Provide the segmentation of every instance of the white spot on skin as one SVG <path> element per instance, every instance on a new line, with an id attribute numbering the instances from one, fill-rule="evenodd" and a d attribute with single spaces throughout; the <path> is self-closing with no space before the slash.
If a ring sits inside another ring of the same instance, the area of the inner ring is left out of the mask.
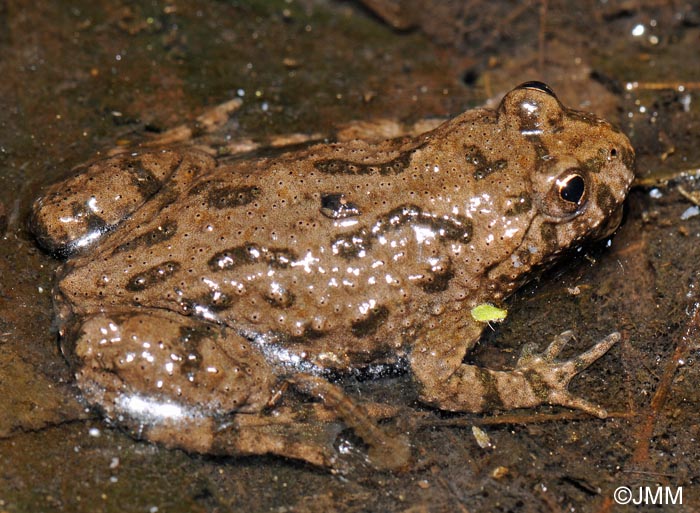
<path id="1" fill-rule="evenodd" d="M 514 235 L 520 231 L 518 228 L 510 228 L 505 230 L 503 237 L 508 239 L 513 237 Z"/>
<path id="2" fill-rule="evenodd" d="M 81 238 L 77 240 L 74 245 L 81 248 L 87 246 L 95 240 L 97 240 L 102 234 L 97 230 L 87 234 Z"/>
<path id="3" fill-rule="evenodd" d="M 201 279 L 205 284 L 209 286 L 211 290 L 218 290 L 220 285 L 216 282 L 212 280 L 205 277 Z"/>
<path id="4" fill-rule="evenodd" d="M 87 202 L 87 206 L 90 210 L 91 212 L 96 213 L 100 210 L 97 205 L 97 199 L 93 196 L 91 196 L 89 200 Z"/>
<path id="5" fill-rule="evenodd" d="M 520 259 L 517 254 L 512 254 L 511 256 L 512 264 L 514 268 L 518 268 L 522 266 L 523 265 Z"/>
<path id="6" fill-rule="evenodd" d="M 233 265 L 233 259 L 229 256 L 227 255 L 221 258 L 218 258 L 216 262 L 218 267 L 221 269 L 224 269 L 228 267 Z"/>
<path id="7" fill-rule="evenodd" d="M 359 305 L 359 310 L 362 315 L 366 315 L 369 311 L 371 309 L 375 308 L 376 304 L 376 300 L 372 299 L 371 299 L 367 302 L 365 302 Z"/>
<path id="8" fill-rule="evenodd" d="M 185 411 L 183 407 L 177 404 L 167 402 L 163 402 L 150 398 L 138 396 L 128 396 L 122 395 L 117 398 L 116 403 L 118 408 L 125 411 L 131 416 L 142 419 L 163 420 L 179 420 L 185 416 Z"/>
<path id="9" fill-rule="evenodd" d="M 351 218 L 347 219 L 345 219 L 336 221 L 335 220 L 334 225 L 341 228 L 346 228 L 351 227 L 359 223 L 359 220 Z"/>
<path id="10" fill-rule="evenodd" d="M 257 248 L 253 247 L 252 246 L 249 250 L 249 252 L 252 257 L 257 259 L 258 258 L 261 256 L 260 252 Z"/>
<path id="11" fill-rule="evenodd" d="M 194 305 L 194 312 L 198 315 L 207 320 L 218 321 L 218 317 L 208 308 L 202 305 Z"/>
<path id="12" fill-rule="evenodd" d="M 314 257 L 312 253 L 308 251 L 302 260 L 297 261 L 291 263 L 291 267 L 302 267 L 307 274 L 312 272 L 311 266 L 314 264 L 319 262 L 319 258 Z"/>
<path id="13" fill-rule="evenodd" d="M 416 225 L 418 226 L 413 226 L 414 234 L 415 232 L 416 241 L 420 244 L 424 243 L 430 239 L 435 239 L 436 235 L 435 231 L 428 227 L 424 226 Z"/>
<path id="14" fill-rule="evenodd" d="M 523 109 L 524 110 L 529 114 L 531 115 L 535 113 L 538 109 L 538 105 L 536 103 L 524 102 L 521 105 Z"/>

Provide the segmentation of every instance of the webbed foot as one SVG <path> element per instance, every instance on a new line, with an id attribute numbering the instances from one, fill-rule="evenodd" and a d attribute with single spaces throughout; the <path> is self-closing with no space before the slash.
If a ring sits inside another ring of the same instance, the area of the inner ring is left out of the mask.
<path id="1" fill-rule="evenodd" d="M 541 398 L 543 403 L 555 404 L 583 411 L 601 418 L 608 417 L 605 409 L 581 398 L 573 395 L 567 390 L 568 385 L 572 378 L 588 367 L 607 352 L 621 337 L 618 332 L 611 333 L 587 351 L 569 360 L 557 361 L 556 359 L 568 342 L 574 338 L 574 333 L 570 331 L 565 331 L 554 338 L 551 344 L 541 353 L 535 353 L 531 344 L 527 344 L 524 348 L 516 366 L 515 372 L 522 373 L 526 378 L 534 393 Z"/>

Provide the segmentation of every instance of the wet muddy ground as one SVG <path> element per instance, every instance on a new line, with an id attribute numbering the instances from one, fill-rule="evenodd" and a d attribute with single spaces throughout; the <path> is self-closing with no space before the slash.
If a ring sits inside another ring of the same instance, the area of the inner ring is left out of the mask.
<path id="1" fill-rule="evenodd" d="M 305 0 L 207 2 L 121 1 L 30 2 L 0 1 L 0 364 L 0 512 L 81 511 L 161 512 L 208 511 L 648 511 L 652 505 L 617 507 L 612 494 L 618 486 L 682 489 L 683 505 L 674 505 L 672 511 L 696 511 L 700 506 L 698 323 L 700 230 L 697 177 L 699 172 L 700 10 L 696 3 L 650 1 L 566 2 L 366 2 Z M 609 420 L 594 419 L 558 408 L 510 412 L 506 416 L 448 415 L 420 406 L 406 377 L 343 384 L 349 392 L 405 405 L 416 462 L 411 470 L 398 474 L 377 472 L 360 464 L 343 476 L 276 457 L 220 458 L 193 455 L 134 440 L 84 408 L 57 345 L 49 292 L 58 262 L 38 251 L 25 226 L 31 203 L 45 185 L 70 174 L 72 167 L 114 146 L 195 118 L 205 108 L 237 96 L 244 102 L 236 116 L 237 136 L 259 139 L 286 132 L 323 133 L 342 122 L 385 117 L 407 122 L 453 114 L 478 104 L 491 103 L 517 83 L 534 79 L 548 82 L 566 105 L 594 111 L 619 125 L 631 137 L 638 154 L 638 182 L 629 197 L 624 224 L 611 240 L 586 248 L 517 293 L 509 302 L 509 320 L 487 335 L 471 358 L 487 366 L 513 366 L 523 341 L 537 341 L 542 348 L 557 333 L 571 328 L 580 336 L 570 349 L 572 355 L 614 330 L 622 331 L 623 341 L 575 382 L 571 389 L 609 408 Z M 474 425 L 486 432 L 488 445 L 473 435 Z"/>

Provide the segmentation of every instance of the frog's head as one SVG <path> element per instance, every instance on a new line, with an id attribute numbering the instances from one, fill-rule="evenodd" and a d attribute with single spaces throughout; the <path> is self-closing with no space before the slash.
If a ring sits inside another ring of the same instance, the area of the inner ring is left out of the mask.
<path id="1" fill-rule="evenodd" d="M 511 259 L 492 269 L 491 278 L 507 279 L 513 283 L 521 279 L 525 270 L 545 265 L 553 260 L 561 253 L 586 241 L 607 236 L 617 228 L 621 219 L 622 205 L 634 177 L 634 151 L 627 137 L 607 122 L 590 114 L 565 108 L 548 86 L 538 82 L 527 82 L 505 96 L 498 110 L 498 122 L 502 129 L 525 141 L 535 154 L 521 157 L 530 163 L 530 182 L 528 204 L 531 208 L 528 227 Z"/>

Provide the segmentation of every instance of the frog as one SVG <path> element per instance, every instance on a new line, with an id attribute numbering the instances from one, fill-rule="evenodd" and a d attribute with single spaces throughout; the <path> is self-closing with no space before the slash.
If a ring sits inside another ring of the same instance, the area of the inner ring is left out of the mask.
<path id="1" fill-rule="evenodd" d="M 61 350 L 73 368 L 83 400 L 139 438 L 196 453 L 236 455 L 272 454 L 332 468 L 343 458 L 336 440 L 340 429 L 351 429 L 367 446 L 367 458 L 376 468 L 406 468 L 413 459 L 408 434 L 392 432 L 383 419 L 399 414 L 393 405 L 359 400 L 343 389 L 337 380 L 353 372 L 396 367 L 410 376 L 420 402 L 438 410 L 479 413 L 558 404 L 604 418 L 607 410 L 567 391 L 570 380 L 605 354 L 621 337 L 616 331 L 575 357 L 561 361 L 558 356 L 574 333 L 564 332 L 539 354 L 527 343 L 514 369 L 491 369 L 464 362 L 490 323 L 471 314 L 476 307 L 502 304 L 507 297 L 558 259 L 588 241 L 609 237 L 620 223 L 623 202 L 634 177 L 634 151 L 628 138 L 616 127 L 592 114 L 565 107 L 548 85 L 528 81 L 507 93 L 496 108 L 471 109 L 423 133 L 378 140 L 321 141 L 258 152 L 216 156 L 188 144 L 136 148 L 80 165 L 68 179 L 52 184 L 33 205 L 29 226 L 42 248 L 64 261 L 58 271 L 53 292 Z"/>

